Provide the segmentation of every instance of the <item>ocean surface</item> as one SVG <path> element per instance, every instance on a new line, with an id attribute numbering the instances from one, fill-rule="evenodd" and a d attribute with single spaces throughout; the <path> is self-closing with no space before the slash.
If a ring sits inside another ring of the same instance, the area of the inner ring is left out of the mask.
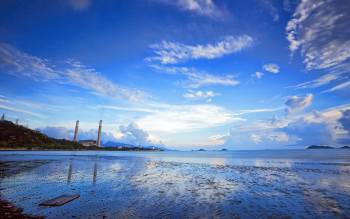
<path id="1" fill-rule="evenodd" d="M 0 180 L 0 194 L 2 199 L 9 200 L 29 214 L 45 216 L 51 218 L 221 218 L 350 218 L 350 149 L 319 150 L 276 150 L 242 151 L 168 152 L 119 152 L 73 151 L 1 151 L 0 158 L 2 169 Z M 80 194 L 80 198 L 59 207 L 41 207 L 39 203 L 63 194 L 76 194 Z"/>

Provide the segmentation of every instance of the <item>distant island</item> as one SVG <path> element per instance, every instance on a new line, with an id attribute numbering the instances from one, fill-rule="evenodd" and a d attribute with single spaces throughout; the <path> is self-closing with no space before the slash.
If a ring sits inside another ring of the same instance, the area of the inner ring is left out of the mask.
<path id="1" fill-rule="evenodd" d="M 15 124 L 10 121 L 2 120 L 0 123 L 0 150 L 97 150 L 120 151 L 160 151 L 164 149 L 152 146 L 135 146 L 128 144 L 119 143 L 113 142 L 107 142 L 103 147 L 91 146 L 87 146 L 79 142 L 76 142 L 64 139 L 56 139 L 48 136 L 36 130 L 33 130 L 23 126 Z"/>
<path id="2" fill-rule="evenodd" d="M 308 146 L 306 149 L 350 149 L 350 146 L 345 146 L 338 148 L 337 148 L 330 146 L 313 145 Z"/>

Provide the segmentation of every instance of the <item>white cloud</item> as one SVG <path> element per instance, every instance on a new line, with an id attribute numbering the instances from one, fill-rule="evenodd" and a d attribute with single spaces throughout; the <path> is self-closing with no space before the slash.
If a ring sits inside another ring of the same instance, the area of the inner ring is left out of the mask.
<path id="1" fill-rule="evenodd" d="M 210 59 L 219 58 L 226 55 L 239 52 L 244 49 L 252 46 L 253 40 L 251 36 L 245 35 L 236 37 L 234 36 L 227 36 L 221 41 L 214 43 L 216 44 L 198 45 L 187 45 L 179 43 L 173 42 L 162 41 L 162 43 L 150 45 L 156 55 L 156 56 L 146 58 L 147 62 L 157 61 L 163 64 L 174 64 L 188 60 L 193 59 Z"/>
<path id="2" fill-rule="evenodd" d="M 276 64 L 274 64 L 270 63 L 272 64 L 267 64 L 263 65 L 263 69 L 268 72 L 275 74 L 279 73 L 280 69 L 280 67 Z"/>
<path id="3" fill-rule="evenodd" d="M 58 84 L 69 84 L 92 91 L 95 94 L 116 98 L 125 98 L 134 101 L 140 100 L 147 95 L 143 92 L 138 90 L 125 88 L 117 85 L 103 76 L 101 73 L 92 68 L 86 66 L 77 61 L 72 60 L 68 60 L 65 67 L 59 68 L 52 64 L 46 59 L 41 58 L 22 52 L 7 44 L 0 44 L 0 67 L 4 69 L 6 73 L 21 78 L 28 78 L 35 81 L 44 82 L 55 82 Z"/>
<path id="4" fill-rule="evenodd" d="M 206 105 L 160 105 L 155 107 L 161 108 L 159 111 L 146 116 L 142 117 L 135 122 L 144 129 L 151 132 L 175 133 L 188 132 L 192 132 L 199 129 L 203 129 L 220 126 L 234 122 L 243 120 L 224 108 L 214 105 L 204 104 Z"/>
<path id="5" fill-rule="evenodd" d="M 251 75 L 253 78 L 260 79 L 262 78 L 264 74 L 261 72 L 258 71 Z"/>
<path id="6" fill-rule="evenodd" d="M 286 111 L 287 113 L 291 113 L 295 112 L 300 111 L 311 105 L 313 99 L 313 95 L 312 94 L 308 94 L 303 97 L 304 96 L 293 96 L 289 97 L 285 103 L 286 107 L 287 105 Z"/>
<path id="7" fill-rule="evenodd" d="M 204 99 L 208 101 L 206 102 L 211 102 L 212 98 L 219 95 L 219 94 L 212 91 L 204 91 L 198 90 L 196 91 L 192 90 L 188 90 L 183 96 L 184 98 L 194 100 L 202 100 Z"/>
<path id="8" fill-rule="evenodd" d="M 127 126 L 120 126 L 119 128 L 121 136 L 118 140 L 124 143 L 131 144 L 137 146 L 141 145 L 142 146 L 160 145 L 162 143 L 158 142 L 154 142 L 151 137 L 150 134 L 143 130 L 135 123 L 131 123 Z"/>
<path id="9" fill-rule="evenodd" d="M 240 83 L 236 80 L 233 75 L 216 75 L 198 71 L 194 68 L 180 67 L 171 67 L 155 65 L 150 65 L 150 67 L 151 67 L 159 72 L 163 73 L 172 74 L 179 74 L 183 75 L 187 77 L 187 81 L 186 82 L 182 83 L 185 87 L 194 88 L 198 88 L 203 86 L 214 85 L 234 86 Z"/>
<path id="10" fill-rule="evenodd" d="M 289 47 L 292 53 L 300 49 L 301 54 L 304 58 L 304 62 L 308 70 L 319 69 L 324 69 L 335 66 L 350 59 L 350 34 L 347 30 L 350 23 L 350 2 L 339 0 L 329 1 L 307 0 L 302 0 L 296 9 L 291 20 L 288 23 L 286 28 L 287 38 L 290 44 Z"/>
<path id="11" fill-rule="evenodd" d="M 193 12 L 200 15 L 207 16 L 213 18 L 219 18 L 225 15 L 225 12 L 217 7 L 213 1 L 214 0 L 154 0 L 161 3 L 164 3 L 175 6 L 182 10 L 187 11 Z"/>

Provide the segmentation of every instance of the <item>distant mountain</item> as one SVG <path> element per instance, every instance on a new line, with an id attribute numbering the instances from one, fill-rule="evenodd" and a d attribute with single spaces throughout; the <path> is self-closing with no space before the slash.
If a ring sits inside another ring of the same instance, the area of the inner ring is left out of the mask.
<path id="1" fill-rule="evenodd" d="M 0 148 L 13 149 L 18 148 L 22 148 L 33 149 L 31 148 L 40 149 L 68 149 L 66 150 L 75 149 L 79 149 L 86 148 L 78 143 L 63 139 L 55 139 L 43 134 L 38 131 L 30 129 L 20 125 L 17 125 L 9 121 L 3 120 L 0 123 Z"/>
<path id="2" fill-rule="evenodd" d="M 311 145 L 306 148 L 308 149 L 334 149 L 334 147 L 328 146 L 313 145 Z"/>
<path id="3" fill-rule="evenodd" d="M 342 149 L 350 149 L 350 146 L 344 146 L 342 147 L 340 148 Z"/>
<path id="4" fill-rule="evenodd" d="M 119 142 L 107 141 L 109 142 L 103 143 L 102 142 L 102 146 L 105 147 L 120 147 L 118 146 L 123 147 L 136 147 L 133 145 Z"/>
<path id="5" fill-rule="evenodd" d="M 102 144 L 103 147 L 114 148 L 121 148 L 126 150 L 131 149 L 137 149 L 154 150 L 166 150 L 166 148 L 165 147 L 144 145 L 134 146 L 136 145 L 129 144 L 118 142 L 109 141 L 107 142 Z"/>

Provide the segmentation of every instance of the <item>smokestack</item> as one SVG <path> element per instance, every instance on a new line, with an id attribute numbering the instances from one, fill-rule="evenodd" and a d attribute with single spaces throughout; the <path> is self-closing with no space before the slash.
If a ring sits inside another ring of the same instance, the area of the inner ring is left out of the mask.
<path id="1" fill-rule="evenodd" d="M 100 120 L 99 123 L 98 133 L 97 146 L 100 147 L 101 145 L 101 136 L 102 124 L 102 120 Z"/>
<path id="2" fill-rule="evenodd" d="M 78 133 L 79 125 L 79 120 L 77 120 L 76 123 L 74 135 L 74 137 L 73 141 L 76 142 L 77 142 Z"/>

